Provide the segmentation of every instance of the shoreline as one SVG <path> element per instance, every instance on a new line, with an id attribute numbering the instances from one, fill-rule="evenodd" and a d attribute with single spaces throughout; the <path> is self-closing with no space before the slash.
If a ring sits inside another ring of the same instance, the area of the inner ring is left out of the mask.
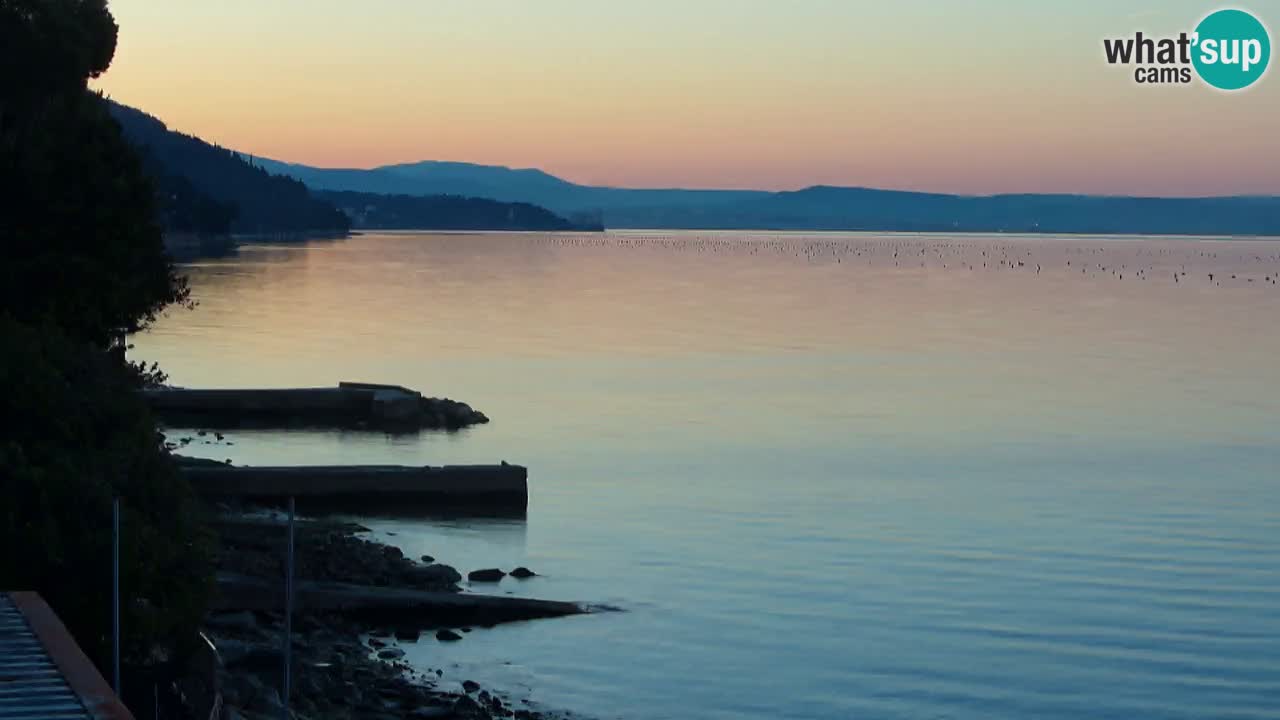
<path id="1" fill-rule="evenodd" d="M 286 243 L 303 242 L 311 240 L 332 240 L 343 239 L 350 236 L 349 231 L 327 230 L 269 233 L 213 233 L 174 231 L 164 231 L 163 236 L 164 251 L 177 263 L 189 263 L 201 260 L 224 258 L 236 254 L 243 242 L 275 242 Z"/>
<path id="2" fill-rule="evenodd" d="M 297 607 L 293 613 L 292 708 L 297 718 L 439 718 L 560 720 L 569 714 L 527 707 L 523 702 L 488 690 L 465 678 L 445 680 L 442 668 L 414 668 L 404 660 L 403 643 L 456 642 L 505 620 L 481 617 L 474 625 L 463 625 L 429 614 L 377 618 L 379 614 L 354 612 L 350 608 L 316 610 Z M 322 519 L 300 519 L 296 524 L 296 581 L 357 583 L 364 587 L 412 589 L 465 597 L 458 584 L 463 574 L 424 555 L 421 561 L 406 558 L 398 548 L 361 537 L 368 529 L 356 524 Z M 280 693 L 283 658 L 283 612 L 237 609 L 224 606 L 209 612 L 201 629 L 219 652 L 218 675 L 227 720 L 278 719 L 282 709 Z M 220 576 L 230 573 L 283 584 L 284 527 L 278 515 L 221 506 L 211 524 L 218 539 L 217 564 Z M 457 682 L 462 691 L 445 686 Z"/>

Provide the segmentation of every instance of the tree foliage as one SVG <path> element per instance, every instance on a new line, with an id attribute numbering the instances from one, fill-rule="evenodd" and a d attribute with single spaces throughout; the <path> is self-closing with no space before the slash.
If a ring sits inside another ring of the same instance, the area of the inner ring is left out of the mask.
<path id="1" fill-rule="evenodd" d="M 162 236 L 154 211 L 154 188 L 143 174 L 136 154 L 124 139 L 100 97 L 86 90 L 86 81 L 107 69 L 116 45 L 117 28 L 103 0 L 0 0 L 0 201 L 0 309 L 28 323 L 52 323 L 103 347 L 148 325 L 165 306 L 186 301 L 189 292 L 164 253 Z"/>
<path id="2" fill-rule="evenodd" d="M 192 638 L 209 589 L 210 553 L 189 488 L 182 481 L 137 390 L 144 376 L 123 358 L 125 336 L 148 326 L 165 307 L 188 302 L 189 290 L 165 254 L 156 213 L 156 191 L 101 97 L 86 90 L 86 80 L 108 68 L 116 44 L 116 26 L 103 0 L 0 0 L 0 348 L 0 517 L 0 587 L 34 589 L 43 594 L 87 651 L 105 668 L 110 630 L 111 497 L 122 498 L 122 581 L 126 659 L 139 663 L 180 649 Z"/>
<path id="3" fill-rule="evenodd" d="M 86 78 L 100 76 L 110 65 L 117 44 L 117 27 L 105 3 L 100 0 L 3 0 L 0 4 L 0 36 L 4 41 L 0 46 L 0 85 L 6 102 L 37 103 L 55 94 L 70 93 L 83 88 Z"/>
<path id="4" fill-rule="evenodd" d="M 0 586 L 40 591 L 88 653 L 106 667 L 111 637 L 111 499 L 118 495 L 122 502 L 121 574 L 124 656 L 134 662 L 151 660 L 159 648 L 166 656 L 183 651 L 193 639 L 210 588 L 210 546 L 198 519 L 202 516 L 188 485 L 182 481 L 137 391 L 138 377 L 113 354 L 92 350 L 55 327 L 34 328 L 0 317 L 0 340 L 7 351 L 0 355 L 0 385 L 7 395 L 0 407 L 0 425 L 8 429 L 0 441 L 0 541 L 7 550 L 0 554 Z"/>
<path id="5" fill-rule="evenodd" d="M 220 202 L 197 188 L 184 176 L 168 172 L 156 163 L 147 163 L 148 171 L 157 188 L 160 221 L 166 232 L 174 232 L 216 236 L 229 234 L 232 230 L 232 224 L 237 214 L 236 206 Z"/>
<path id="6" fill-rule="evenodd" d="M 0 195 L 0 240 L 5 262 L 0 267 L 0 305 L 19 319 L 32 323 L 50 322 L 103 347 L 150 324 L 164 307 L 188 300 L 188 289 L 164 253 L 162 233 L 155 214 L 154 187 L 143 173 L 138 158 L 109 115 L 101 98 L 82 89 L 50 96 L 36 108 L 19 108 L 14 125 L 17 137 L 3 151 L 3 162 L 10 186 Z M 30 109 L 40 116 L 37 122 L 25 114 Z"/>

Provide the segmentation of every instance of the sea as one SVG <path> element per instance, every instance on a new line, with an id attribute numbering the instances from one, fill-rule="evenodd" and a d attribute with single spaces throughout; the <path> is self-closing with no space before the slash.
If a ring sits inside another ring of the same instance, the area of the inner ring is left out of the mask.
<path id="1" fill-rule="evenodd" d="M 1280 718 L 1280 240 L 1186 237 L 1047 236 L 638 230 L 601 233 L 365 233 L 338 240 L 245 245 L 233 256 L 184 265 L 197 307 L 170 312 L 133 340 L 132 359 L 158 361 L 175 385 L 190 387 L 325 387 L 343 380 L 394 383 L 471 403 L 493 422 L 461 431 L 393 435 L 345 430 L 230 430 L 222 440 L 171 427 L 170 438 L 193 437 L 183 452 L 246 464 L 393 464 L 514 463 L 529 467 L 530 502 L 523 519 L 352 513 L 373 538 L 467 570 L 527 566 L 539 577 L 464 590 L 577 601 L 612 611 L 478 629 L 447 645 L 430 636 L 402 645 L 416 668 L 440 668 L 446 689 L 471 679 L 515 704 L 590 719 L 1237 719 Z"/>

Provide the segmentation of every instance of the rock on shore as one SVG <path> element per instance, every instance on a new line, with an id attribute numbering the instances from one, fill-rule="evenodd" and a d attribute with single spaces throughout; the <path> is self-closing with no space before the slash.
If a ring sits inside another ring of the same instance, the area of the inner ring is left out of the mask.
<path id="1" fill-rule="evenodd" d="M 440 689 L 438 674 L 417 672 L 403 662 L 404 650 L 394 647 L 374 651 L 358 643 L 359 626 L 334 615 L 306 616 L 308 631 L 294 638 L 291 709 L 299 720 L 340 720 L 408 718 L 465 718 L 484 720 L 515 717 L 527 720 L 551 720 L 548 715 L 517 707 L 487 692 L 478 700 L 458 692 Z M 252 720 L 279 718 L 281 712 L 282 628 L 279 618 L 256 616 L 253 624 L 219 622 L 215 615 L 206 632 L 217 648 L 222 663 L 218 671 L 226 718 Z M 471 684 L 469 693 L 479 689 L 478 685 Z"/>
<path id="2" fill-rule="evenodd" d="M 485 583 L 499 582 L 507 574 L 503 571 L 496 568 L 490 568 L 471 571 L 467 577 L 470 582 L 487 582 Z"/>
<path id="3" fill-rule="evenodd" d="M 422 564 L 405 557 L 398 548 L 370 541 L 355 535 L 366 529 L 354 524 L 322 521 L 304 521 L 296 524 L 295 545 L 295 573 L 298 578 L 373 586 L 456 592 L 462 576 L 453 567 L 441 564 Z M 214 524 L 221 541 L 217 559 L 219 572 L 276 580 L 284 577 L 287 537 L 282 527 L 275 523 L 235 518 L 224 518 Z"/>
<path id="4" fill-rule="evenodd" d="M 445 398 L 422 398 L 421 403 L 421 424 L 428 428 L 459 429 L 478 424 L 488 424 L 489 418 L 483 413 L 474 409 L 466 403 Z"/>
<path id="5" fill-rule="evenodd" d="M 419 672 L 405 663 L 405 650 L 398 644 L 418 642 L 419 627 L 412 625 L 388 627 L 370 625 L 371 620 L 343 612 L 298 609 L 293 618 L 291 709 L 300 720 L 426 718 L 550 720 L 557 716 L 513 706 L 507 701 L 468 682 L 463 693 L 441 689 L 442 670 Z M 298 522 L 295 543 L 297 577 L 304 580 L 457 593 L 461 575 L 448 565 L 419 563 L 404 557 L 400 550 L 355 536 L 365 528 L 351 524 L 317 521 Z M 218 673 L 228 720 L 275 720 L 282 712 L 283 619 L 280 613 L 241 611 L 211 613 L 203 629 L 218 650 L 221 662 Z M 286 538 L 280 526 L 267 521 L 225 517 L 214 524 L 222 543 L 217 557 L 220 572 L 280 581 Z M 435 636 L 441 642 L 457 642 L 464 636 L 443 628 Z"/>

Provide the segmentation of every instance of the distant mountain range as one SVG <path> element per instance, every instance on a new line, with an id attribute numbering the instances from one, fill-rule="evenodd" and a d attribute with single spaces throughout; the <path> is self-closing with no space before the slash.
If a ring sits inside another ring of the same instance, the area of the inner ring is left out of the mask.
<path id="1" fill-rule="evenodd" d="M 259 162 L 233 150 L 213 145 L 199 138 L 169 129 L 161 120 L 134 108 L 108 101 L 109 110 L 142 157 L 146 169 L 156 186 L 160 220 L 168 233 L 202 236 L 224 236 L 230 233 L 256 235 L 286 239 L 346 233 L 351 227 L 471 230 L 600 230 L 599 222 L 571 222 L 541 207 L 527 203 L 498 201 L 484 197 L 463 197 L 455 190 L 407 195 L 343 192 L 316 192 L 298 179 L 273 170 L 275 163 Z"/>
<path id="2" fill-rule="evenodd" d="M 282 236 L 322 233 L 347 233 L 350 221 L 330 203 L 315 197 L 302 182 L 255 167 L 234 151 L 213 145 L 197 137 L 170 130 L 162 121 L 137 109 L 110 102 L 109 109 L 127 137 L 137 148 L 158 189 L 160 209 L 166 229 L 203 234 L 247 233 Z"/>
<path id="3" fill-rule="evenodd" d="M 765 191 L 688 190 L 680 189 L 640 190 L 578 185 L 537 169 L 523 169 L 458 162 L 430 161 L 382 166 L 368 170 L 319 168 L 256 157 L 253 161 L 272 172 L 293 177 L 318 190 L 417 195 L 451 194 L 537 204 L 564 215 L 594 214 L 604 209 L 612 214 L 622 209 L 632 209 L 646 215 L 662 208 L 679 208 L 695 214 L 704 208 L 716 208 L 727 204 L 765 198 L 773 194 Z"/>
<path id="4" fill-rule="evenodd" d="M 549 230 L 623 228 L 741 229 L 1134 234 L 1280 235 L 1280 197 L 1158 198 L 1035 194 L 971 196 L 823 186 L 784 192 L 739 190 L 633 189 L 579 185 L 538 170 L 432 161 L 359 169 L 327 169 L 251 157 L 169 129 L 159 120 L 138 110 L 111 102 L 111 111 L 140 151 L 160 190 L 160 205 L 166 227 L 182 232 L 293 235 L 345 232 L 348 227 L 438 229 Z"/>
<path id="5" fill-rule="evenodd" d="M 1280 235 L 1280 197 L 1169 198 L 1022 194 L 971 196 L 844 187 L 818 186 L 787 192 L 740 190 L 633 189 L 579 185 L 538 170 L 437 161 L 382 166 L 371 169 L 329 169 L 256 158 L 255 163 L 275 173 L 291 176 L 318 190 L 414 195 L 453 194 L 540 205 L 568 218 L 594 217 L 610 228 L 755 229 L 1136 234 Z"/>

